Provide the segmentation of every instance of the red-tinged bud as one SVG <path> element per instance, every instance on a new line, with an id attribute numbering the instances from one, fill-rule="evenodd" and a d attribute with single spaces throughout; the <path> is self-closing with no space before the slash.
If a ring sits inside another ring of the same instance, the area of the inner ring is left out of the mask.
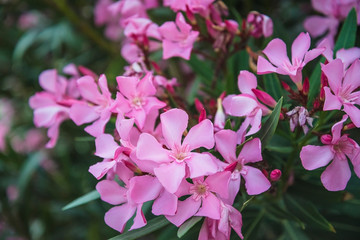
<path id="1" fill-rule="evenodd" d="M 210 104 L 208 105 L 212 108 L 217 106 L 217 100 L 215 99 L 210 99 L 208 104 Z"/>
<path id="2" fill-rule="evenodd" d="M 269 175 L 267 170 L 263 169 L 260 171 L 262 172 L 264 176 L 268 177 Z"/>
<path id="3" fill-rule="evenodd" d="M 163 111 L 166 112 L 170 110 L 171 109 L 173 109 L 169 106 L 167 106 L 163 108 Z"/>
<path id="4" fill-rule="evenodd" d="M 78 68 L 82 75 L 87 75 L 91 76 L 95 79 L 98 79 L 98 75 L 94 73 L 94 72 L 89 69 L 85 67 L 80 65 L 79 67 L 78 65 Z"/>
<path id="5" fill-rule="evenodd" d="M 221 100 L 225 100 L 224 99 L 226 95 L 226 91 L 224 91 L 224 93 L 223 91 L 219 97 Z"/>
<path id="6" fill-rule="evenodd" d="M 195 25 L 196 23 L 196 19 L 194 15 L 191 11 L 187 5 L 186 6 L 186 15 L 189 21 L 190 21 L 192 25 Z"/>
<path id="7" fill-rule="evenodd" d="M 346 125 L 345 125 L 343 129 L 344 130 L 349 130 L 357 127 L 353 124 L 355 123 L 350 123 Z"/>
<path id="8" fill-rule="evenodd" d="M 131 171 L 140 175 L 142 174 L 142 171 L 135 165 L 129 161 L 125 160 L 123 160 L 124 163 L 127 168 L 131 170 Z"/>
<path id="9" fill-rule="evenodd" d="M 263 91 L 256 89 L 252 89 L 252 91 L 260 101 L 264 103 L 266 105 L 274 108 L 276 105 L 277 104 L 275 100 L 267 93 Z"/>
<path id="10" fill-rule="evenodd" d="M 322 135 L 320 139 L 322 143 L 327 145 L 331 144 L 332 138 L 333 137 L 329 134 L 324 134 L 326 135 Z"/>
<path id="11" fill-rule="evenodd" d="M 195 106 L 196 108 L 199 113 L 201 113 L 204 108 L 203 104 L 202 104 L 198 98 L 195 98 L 195 102 L 194 100 Z"/>
<path id="12" fill-rule="evenodd" d="M 166 85 L 166 88 L 168 91 L 169 92 L 172 94 L 175 94 L 175 91 L 172 85 Z"/>
<path id="13" fill-rule="evenodd" d="M 282 81 L 281 82 L 281 83 L 284 89 L 288 92 L 292 91 L 291 90 L 290 86 L 286 83 Z"/>
<path id="14" fill-rule="evenodd" d="M 321 87 L 330 86 L 328 84 L 328 80 L 326 76 L 322 71 L 321 74 Z"/>
<path id="15" fill-rule="evenodd" d="M 307 96 L 309 91 L 309 79 L 307 76 L 304 80 L 302 92 L 305 96 Z"/>
<path id="16" fill-rule="evenodd" d="M 272 171 L 271 170 L 270 176 L 270 180 L 274 182 L 278 181 L 281 177 L 282 173 L 281 170 L 277 169 L 276 169 Z"/>
<path id="17" fill-rule="evenodd" d="M 199 120 L 198 121 L 199 123 L 204 120 L 206 119 L 206 113 L 205 109 L 202 109 L 200 113 Z"/>
<path id="18" fill-rule="evenodd" d="M 160 73 L 161 71 L 161 69 L 157 63 L 153 61 L 151 61 L 151 64 L 154 68 L 157 73 Z"/>
<path id="19" fill-rule="evenodd" d="M 284 120 L 284 114 L 282 113 L 280 113 L 279 119 L 282 120 Z"/>
<path id="20" fill-rule="evenodd" d="M 143 47 L 146 51 L 149 49 L 149 40 L 147 36 L 145 34 L 143 37 L 143 43 L 142 41 Z"/>
<path id="21" fill-rule="evenodd" d="M 319 109 L 320 107 L 320 100 L 317 98 L 316 98 L 313 104 L 313 108 L 315 109 Z"/>
<path id="22" fill-rule="evenodd" d="M 238 30 L 239 26 L 237 22 L 233 20 L 225 20 L 224 22 L 226 26 L 226 28 L 230 33 L 234 34 L 238 34 L 239 30 L 239 28 Z"/>

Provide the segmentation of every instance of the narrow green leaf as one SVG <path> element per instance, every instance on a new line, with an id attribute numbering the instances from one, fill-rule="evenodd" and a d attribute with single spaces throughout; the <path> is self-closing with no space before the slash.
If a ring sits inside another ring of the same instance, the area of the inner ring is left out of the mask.
<path id="1" fill-rule="evenodd" d="M 334 54 L 340 49 L 344 48 L 347 49 L 353 47 L 354 47 L 356 38 L 357 26 L 357 21 L 356 10 L 353 8 L 349 13 L 342 27 L 339 35 L 334 48 Z"/>
<path id="2" fill-rule="evenodd" d="M 180 238 L 184 236 L 192 227 L 202 219 L 202 217 L 196 216 L 188 220 L 180 226 L 180 227 L 177 232 L 178 239 L 179 238 Z"/>
<path id="3" fill-rule="evenodd" d="M 231 120 L 229 119 L 228 118 L 225 124 L 224 129 L 228 129 L 232 130 Z"/>
<path id="4" fill-rule="evenodd" d="M 249 199 L 244 202 L 240 210 L 241 213 L 246 207 L 255 197 L 256 196 L 251 196 Z"/>
<path id="5" fill-rule="evenodd" d="M 213 70 L 209 63 L 204 60 L 199 60 L 197 56 L 194 54 L 192 54 L 190 60 L 188 61 L 187 62 L 195 73 L 198 74 L 204 84 L 210 86 L 212 81 L 213 75 Z"/>
<path id="6" fill-rule="evenodd" d="M 266 211 L 275 217 L 282 220 L 289 220 L 295 222 L 303 229 L 305 229 L 305 224 L 297 217 L 291 213 L 289 211 L 282 208 L 276 204 L 266 205 Z"/>
<path id="7" fill-rule="evenodd" d="M 306 240 L 310 239 L 305 235 L 305 233 L 299 229 L 296 225 L 292 224 L 292 222 L 287 221 L 283 221 L 283 224 L 286 232 L 288 236 L 289 237 L 285 239 L 296 240 Z"/>
<path id="8" fill-rule="evenodd" d="M 325 58 L 323 57 L 322 57 L 316 66 L 311 75 L 309 79 L 309 84 L 310 84 L 308 96 L 308 107 L 311 107 L 313 103 L 313 101 L 316 97 L 318 94 L 320 90 L 321 69 L 321 67 L 320 63 L 321 63 L 325 62 Z"/>
<path id="9" fill-rule="evenodd" d="M 23 34 L 17 43 L 16 44 L 13 54 L 13 59 L 15 60 L 19 60 L 23 57 L 25 53 L 34 43 L 37 40 L 39 32 L 37 30 L 27 31 L 24 35 Z"/>
<path id="10" fill-rule="evenodd" d="M 262 143 L 262 148 L 264 149 L 267 143 L 272 137 L 275 132 L 276 129 L 278 124 L 281 111 L 281 109 L 283 101 L 283 97 L 281 97 L 279 101 L 277 103 L 273 111 L 267 120 L 262 126 L 260 130 L 252 137 L 256 138 L 260 138 L 260 139 Z"/>
<path id="11" fill-rule="evenodd" d="M 170 223 L 165 217 L 161 216 L 160 216 L 148 221 L 147 225 L 141 228 L 126 232 L 122 234 L 112 238 L 109 240 L 134 240 L 153 232 L 162 228 Z"/>
<path id="12" fill-rule="evenodd" d="M 265 214 L 265 210 L 261 210 L 257 216 L 251 224 L 247 230 L 244 236 L 244 239 L 246 240 L 250 239 L 254 239 L 252 235 L 255 229 L 258 228 L 261 221 Z"/>
<path id="13" fill-rule="evenodd" d="M 30 181 L 30 179 L 33 174 L 38 167 L 43 157 L 43 155 L 39 152 L 32 154 L 27 158 L 25 163 L 22 168 L 19 177 L 18 186 L 20 194 L 22 194 L 24 191 L 27 185 Z"/>
<path id="14" fill-rule="evenodd" d="M 278 77 L 275 73 L 271 73 L 273 74 L 269 74 L 263 75 L 263 78 L 266 91 L 269 94 L 276 100 L 278 100 L 283 96 L 282 89 L 279 78 Z"/>
<path id="15" fill-rule="evenodd" d="M 317 209 L 311 202 L 307 201 L 301 201 L 297 198 L 296 200 L 288 195 L 285 198 L 285 204 L 286 204 L 289 211 L 293 211 L 293 213 L 303 221 L 306 222 L 312 226 L 321 228 L 335 233 L 336 232 L 332 224 L 325 219 L 319 212 Z"/>
<path id="16" fill-rule="evenodd" d="M 100 198 L 100 194 L 95 190 L 92 191 L 76 199 L 68 204 L 62 208 L 63 211 L 79 206 L 85 204 L 89 202 L 97 199 Z"/>

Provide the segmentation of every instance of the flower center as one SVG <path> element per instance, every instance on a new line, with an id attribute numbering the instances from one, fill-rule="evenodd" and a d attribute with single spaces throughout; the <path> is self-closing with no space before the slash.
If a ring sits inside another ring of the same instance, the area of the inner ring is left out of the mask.
<path id="1" fill-rule="evenodd" d="M 144 99 L 143 99 L 139 96 L 137 96 L 133 98 L 131 102 L 132 107 L 136 109 L 141 109 L 142 107 L 145 103 Z"/>
<path id="2" fill-rule="evenodd" d="M 170 157 L 174 159 L 175 161 L 180 163 L 184 161 L 185 160 L 190 158 L 190 154 L 189 148 L 190 148 L 188 144 L 187 144 L 183 146 L 175 145 L 173 151 L 172 149 L 172 154 L 171 152 Z"/>
<path id="3" fill-rule="evenodd" d="M 196 202 L 202 198 L 206 198 L 207 197 L 209 193 L 209 189 L 208 185 L 204 182 L 198 181 L 194 181 L 193 187 L 192 185 L 190 188 L 190 193 Z"/>

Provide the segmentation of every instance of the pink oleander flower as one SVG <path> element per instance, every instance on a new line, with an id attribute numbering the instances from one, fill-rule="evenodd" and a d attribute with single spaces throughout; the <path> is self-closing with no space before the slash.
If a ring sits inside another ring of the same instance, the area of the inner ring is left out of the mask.
<path id="1" fill-rule="evenodd" d="M 94 122 L 88 126 L 83 129 L 92 136 L 96 137 L 104 133 L 105 127 L 110 119 L 112 113 L 119 113 L 117 108 L 117 103 L 112 99 L 111 94 L 108 88 L 106 76 L 101 74 L 97 84 L 94 78 L 90 76 L 85 76 L 78 79 L 77 82 L 78 88 L 83 99 L 83 101 L 79 101 L 79 103 L 73 104 L 70 110 L 70 118 L 74 121 L 76 125 L 81 125 L 85 123 L 89 123 Z"/>
<path id="2" fill-rule="evenodd" d="M 277 38 L 272 40 L 263 51 L 269 60 L 268 62 L 263 56 L 259 56 L 257 64 L 257 74 L 266 74 L 274 72 L 283 75 L 288 75 L 296 85 L 300 91 L 302 88 L 302 70 L 305 65 L 310 61 L 314 59 L 320 55 L 325 49 L 323 48 L 316 48 L 309 50 L 310 45 L 311 41 L 310 37 L 308 33 L 300 33 L 298 37 L 294 41 L 291 48 L 291 52 L 292 58 L 291 63 L 287 55 L 286 44 L 281 40 Z"/>
<path id="3" fill-rule="evenodd" d="M 308 110 L 305 108 L 301 106 L 298 106 L 285 114 L 290 118 L 290 128 L 293 133 L 295 129 L 298 126 L 302 127 L 304 133 L 305 135 L 308 131 L 308 124 L 311 128 L 312 126 L 313 118 L 309 116 Z"/>
<path id="4" fill-rule="evenodd" d="M 179 201 L 177 206 L 177 210 L 175 214 L 171 216 L 166 216 L 167 219 L 175 225 L 179 227 L 182 224 L 188 219 L 193 216 L 203 216 L 208 217 L 212 219 L 219 220 L 221 217 L 221 201 L 219 197 L 228 198 L 228 187 L 231 174 L 229 171 L 222 171 L 209 176 L 204 180 L 204 177 L 198 177 L 193 179 L 193 183 L 191 184 L 184 180 L 179 188 L 179 191 L 174 194 L 180 197 L 190 195 L 187 199 L 183 201 Z"/>
<path id="5" fill-rule="evenodd" d="M 210 156 L 205 153 L 192 152 L 194 150 L 203 147 L 210 149 L 214 146 L 213 125 L 210 120 L 206 119 L 201 122 L 190 129 L 182 142 L 182 136 L 187 127 L 188 121 L 188 116 L 185 111 L 178 109 L 172 109 L 160 115 L 162 134 L 164 138 L 164 144 L 160 144 L 156 138 L 152 135 L 147 133 L 142 133 L 139 138 L 136 151 L 136 157 L 140 160 L 146 160 L 155 162 L 161 165 L 154 169 L 154 173 L 166 190 L 174 194 L 178 189 L 182 180 L 186 177 L 194 178 L 211 174 L 217 172 L 217 166 Z M 164 149 L 163 145 L 167 146 Z"/>
<path id="6" fill-rule="evenodd" d="M 158 31 L 158 25 L 152 22 L 150 19 L 146 18 L 138 18 L 132 17 L 134 18 L 129 19 L 126 25 L 124 30 L 124 34 L 127 38 L 131 38 L 131 39 L 139 44 L 148 44 L 144 38 L 151 37 L 156 39 L 161 40 L 161 37 Z"/>
<path id="7" fill-rule="evenodd" d="M 30 129 L 30 130 L 26 132 L 25 137 L 23 138 L 17 135 L 13 136 L 11 140 L 11 143 L 12 147 L 16 152 L 21 153 L 29 153 L 34 151 L 39 150 L 44 147 L 44 134 L 38 129 Z"/>
<path id="8" fill-rule="evenodd" d="M 119 76 L 116 78 L 118 85 L 119 91 L 116 97 L 117 106 L 126 116 L 130 118 L 134 118 L 136 124 L 140 130 L 144 127 L 146 116 L 152 111 L 156 111 L 166 106 L 166 104 L 155 97 L 156 89 L 153 84 L 153 75 L 149 71 L 141 80 L 136 77 L 129 77 Z"/>
<path id="9" fill-rule="evenodd" d="M 271 36 L 273 32 L 273 23 L 270 17 L 267 16 L 263 14 L 261 14 L 255 11 L 253 11 L 248 14 L 246 22 L 248 26 L 248 30 L 251 36 L 258 38 L 263 37 L 261 36 L 267 37 Z"/>
<path id="10" fill-rule="evenodd" d="M 109 6 L 107 10 L 111 13 L 108 15 L 109 19 L 117 19 L 119 25 L 123 28 L 125 27 L 129 19 L 134 18 L 132 17 L 139 18 L 147 18 L 147 15 L 145 7 L 142 1 L 138 0 L 120 0 L 113 3 Z"/>
<path id="11" fill-rule="evenodd" d="M 47 148 L 51 148 L 55 146 L 59 135 L 59 127 L 62 122 L 69 119 L 70 107 L 75 103 L 80 102 L 69 95 L 69 84 L 65 77 L 59 75 L 55 69 L 51 69 L 42 72 L 39 77 L 39 82 L 41 86 L 45 91 L 37 93 L 29 99 L 29 103 L 30 107 L 34 110 L 34 123 L 36 127 L 44 127 L 49 128 L 48 133 L 49 141 L 46 145 Z"/>
<path id="12" fill-rule="evenodd" d="M 100 181 L 96 186 L 97 191 L 99 192 L 102 200 L 113 205 L 119 205 L 112 208 L 105 214 L 105 223 L 112 228 L 120 232 L 124 232 L 125 225 L 130 218 L 136 213 L 133 224 L 130 229 L 131 230 L 143 227 L 147 223 L 144 215 L 142 211 L 142 207 L 143 203 L 156 199 L 163 188 L 156 178 L 149 175 L 142 176 L 136 176 L 129 179 L 121 179 L 125 183 L 125 187 L 121 187 L 116 181 L 106 180 Z"/>
<path id="13" fill-rule="evenodd" d="M 326 189 L 330 191 L 337 191 L 344 190 L 351 176 L 351 171 L 347 159 L 348 157 L 354 167 L 355 174 L 360 178 L 360 149 L 357 143 L 353 139 L 349 138 L 347 134 L 341 135 L 341 131 L 344 123 L 347 120 L 348 116 L 344 114 L 343 119 L 332 126 L 332 135 L 323 135 L 321 138 L 322 143 L 326 145 L 320 146 L 308 145 L 303 147 L 300 153 L 300 158 L 305 169 L 312 170 L 329 165 L 321 175 L 321 181 Z"/>
<path id="14" fill-rule="evenodd" d="M 343 62 L 339 59 L 336 59 L 331 62 L 327 64 L 322 66 L 322 72 L 326 75 L 330 87 L 324 87 L 325 94 L 324 111 L 333 110 L 340 110 L 343 106 L 343 111 L 348 114 L 351 120 L 355 125 L 356 127 L 360 127 L 360 111 L 356 105 L 360 105 L 360 91 L 355 91 L 360 85 L 359 72 L 360 74 L 360 59 L 355 60 L 353 64 L 349 68 L 345 73 Z"/>
<path id="15" fill-rule="evenodd" d="M 177 56 L 189 60 L 193 46 L 193 45 L 197 38 L 200 33 L 196 31 L 192 31 L 191 25 L 187 24 L 183 15 L 179 12 L 176 17 L 176 22 L 166 22 L 161 26 L 160 26 L 158 30 L 162 36 L 163 40 L 163 59 L 166 59 Z"/>
<path id="16" fill-rule="evenodd" d="M 242 225 L 242 215 L 238 210 L 231 206 L 222 202 L 221 203 L 221 216 L 219 220 L 209 218 L 205 218 L 204 222 L 200 230 L 199 236 L 198 240 L 207 240 L 211 239 L 218 240 L 229 240 L 231 233 L 231 228 L 236 232 L 238 236 L 242 239 L 244 238 L 241 232 Z"/>
<path id="17" fill-rule="evenodd" d="M 264 103 L 273 107 L 276 105 L 276 101 L 272 97 L 266 93 L 256 89 L 257 85 L 257 80 L 254 74 L 244 70 L 245 71 L 240 71 L 238 78 L 238 88 L 242 94 L 236 95 L 230 95 L 226 97 L 223 101 L 223 105 L 227 114 L 232 115 L 230 116 L 246 117 L 241 126 L 238 132 L 239 138 L 238 143 L 243 142 L 244 138 L 249 135 L 253 134 L 259 131 L 261 127 L 261 122 L 262 116 L 270 113 L 269 108 L 262 104 L 258 100 L 258 95 Z M 247 129 L 251 126 L 249 130 Z"/>
<path id="18" fill-rule="evenodd" d="M 320 16 L 311 16 L 306 19 L 304 23 L 304 28 L 309 32 L 312 37 L 318 37 L 328 32 L 324 38 L 328 40 L 331 46 L 334 46 L 334 39 L 337 33 L 340 22 L 344 20 L 347 16 L 350 10 L 354 7 L 356 8 L 358 17 L 357 18 L 358 24 L 360 24 L 360 2 L 357 0 L 312 0 L 312 5 L 315 10 L 324 14 L 324 17 Z"/>
<path id="19" fill-rule="evenodd" d="M 245 178 L 245 185 L 248 195 L 257 195 L 266 191 L 270 188 L 271 185 L 269 181 L 262 172 L 258 169 L 248 165 L 248 163 L 253 163 L 262 161 L 261 148 L 261 144 L 260 139 L 256 138 L 246 142 L 238 156 L 236 156 L 237 135 L 234 131 L 228 130 L 222 130 L 215 134 L 216 149 L 222 156 L 228 165 L 227 165 L 226 169 L 232 172 L 231 180 L 229 186 L 229 198 L 224 202 L 228 204 L 232 204 L 240 188 L 241 177 Z"/>

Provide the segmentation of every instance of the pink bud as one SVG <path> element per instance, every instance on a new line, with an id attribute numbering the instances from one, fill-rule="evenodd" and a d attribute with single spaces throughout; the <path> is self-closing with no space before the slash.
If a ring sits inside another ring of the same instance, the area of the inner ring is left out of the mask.
<path id="1" fill-rule="evenodd" d="M 219 97 L 221 100 L 225 100 L 224 99 L 226 95 L 226 91 L 224 91 L 224 93 L 223 91 Z"/>
<path id="2" fill-rule="evenodd" d="M 246 21 L 248 26 L 248 30 L 251 36 L 258 38 L 262 36 L 267 37 L 271 36 L 273 32 L 273 23 L 271 19 L 267 16 L 259 13 L 255 11 L 253 11 L 249 13 Z"/>
<path id="3" fill-rule="evenodd" d="M 302 91 L 305 96 L 308 95 L 309 89 L 309 79 L 310 78 L 306 77 L 303 84 L 303 90 Z"/>
<path id="4" fill-rule="evenodd" d="M 279 180 L 282 174 L 281 170 L 277 169 L 274 169 L 270 174 L 270 180 L 274 182 Z"/>
<path id="5" fill-rule="evenodd" d="M 290 92 L 291 90 L 290 86 L 286 83 L 282 81 L 281 82 L 281 83 L 283 87 L 286 91 Z"/>
<path id="6" fill-rule="evenodd" d="M 255 94 L 258 99 L 266 105 L 267 105 L 271 107 L 275 107 L 276 105 L 276 101 L 267 93 L 257 89 L 252 89 L 253 93 Z"/>
<path id="7" fill-rule="evenodd" d="M 333 137 L 329 134 L 324 134 L 326 135 L 322 135 L 320 139 L 323 144 L 328 144 L 326 145 L 331 144 L 332 138 Z"/>
<path id="8" fill-rule="evenodd" d="M 267 170 L 263 169 L 260 171 L 262 172 L 264 176 L 268 177 L 269 175 Z"/>
<path id="9" fill-rule="evenodd" d="M 353 124 L 355 123 L 350 123 L 344 126 L 344 130 L 349 130 L 357 127 Z"/>
<path id="10" fill-rule="evenodd" d="M 200 113 L 198 122 L 200 123 L 202 121 L 206 119 L 206 112 L 204 108 L 203 108 Z"/>
<path id="11" fill-rule="evenodd" d="M 186 7 L 186 15 L 189 20 L 192 24 L 196 24 L 196 19 L 194 15 L 189 8 L 187 4 Z"/>
<path id="12" fill-rule="evenodd" d="M 316 109 L 320 108 L 320 100 L 317 98 L 316 98 L 313 104 L 313 108 Z"/>
<path id="13" fill-rule="evenodd" d="M 94 79 L 98 79 L 97 73 L 96 75 L 93 71 L 92 71 L 89 69 L 85 67 L 80 65 L 81 66 L 78 66 L 79 71 L 84 75 L 88 75 L 93 77 Z"/>
<path id="14" fill-rule="evenodd" d="M 226 26 L 226 28 L 230 33 L 237 34 L 239 31 L 239 26 L 237 22 L 233 20 L 225 20 L 224 22 Z"/>
<path id="15" fill-rule="evenodd" d="M 195 102 L 195 106 L 198 112 L 201 113 L 201 112 L 204 108 L 203 104 L 201 103 L 199 99 L 196 98 L 194 102 Z"/>

